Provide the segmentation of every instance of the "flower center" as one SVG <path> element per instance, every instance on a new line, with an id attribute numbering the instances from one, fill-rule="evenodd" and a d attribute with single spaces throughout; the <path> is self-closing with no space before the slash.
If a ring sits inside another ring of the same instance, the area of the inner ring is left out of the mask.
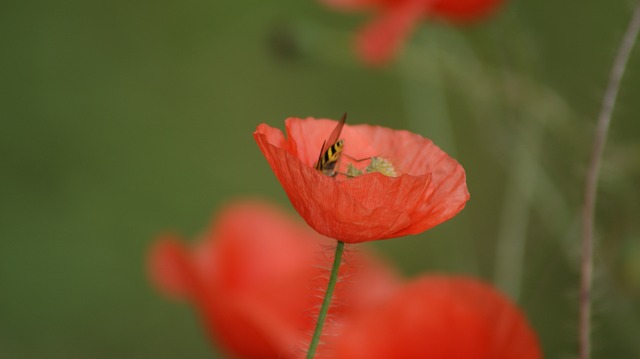
<path id="1" fill-rule="evenodd" d="M 391 161 L 381 157 L 371 157 L 369 164 L 365 168 L 361 169 L 357 168 L 352 162 L 348 164 L 346 172 L 346 176 L 351 177 L 356 177 L 365 174 L 371 173 L 378 172 L 386 176 L 392 177 L 396 177 L 397 173 Z"/>

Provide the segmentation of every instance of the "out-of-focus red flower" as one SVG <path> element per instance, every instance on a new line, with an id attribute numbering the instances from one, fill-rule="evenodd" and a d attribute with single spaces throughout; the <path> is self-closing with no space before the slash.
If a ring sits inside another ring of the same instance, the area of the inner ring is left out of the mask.
<path id="1" fill-rule="evenodd" d="M 369 173 L 353 178 L 342 175 L 331 177 L 324 175 L 315 169 L 320 149 L 336 124 L 334 120 L 288 118 L 286 122 L 287 139 L 280 130 L 264 124 L 259 125 L 254 135 L 259 146 L 295 208 L 309 225 L 321 234 L 348 243 L 356 243 L 391 238 L 423 232 L 455 216 L 464 206 L 469 197 L 463 168 L 454 160 L 429 140 L 413 133 L 368 125 L 344 126 L 341 137 L 345 143 L 339 171 L 345 172 L 345 165 L 349 158 L 358 159 L 380 157 L 389 161 L 399 175 L 395 177 L 386 176 L 380 173 Z"/>
<path id="2" fill-rule="evenodd" d="M 397 292 L 386 302 L 366 314 L 352 320 L 344 329 L 343 335 L 336 339 L 332 357 L 338 359 L 380 359 L 393 358 L 404 359 L 417 358 L 440 359 L 540 359 L 541 355 L 537 338 L 519 309 L 491 286 L 470 278 L 439 276 L 424 276 L 408 284 Z"/>
<path id="3" fill-rule="evenodd" d="M 320 0 L 325 3 L 336 8 L 346 10 L 369 9 L 376 11 L 377 15 L 373 21 L 362 29 L 357 39 L 357 51 L 364 61 L 372 65 L 380 65 L 389 61 L 400 48 L 413 29 L 420 20 L 428 18 L 437 18 L 455 22 L 469 22 L 484 16 L 497 7 L 504 0 Z"/>
<path id="4" fill-rule="evenodd" d="M 328 254 L 336 242 L 320 236 L 302 224 L 295 222 L 271 206 L 256 202 L 234 204 L 223 210 L 210 230 L 194 246 L 187 246 L 175 236 L 164 236 L 155 243 L 150 252 L 149 267 L 153 282 L 166 293 L 186 299 L 197 308 L 212 340 L 216 342 L 233 358 L 287 358 L 296 357 L 305 350 L 316 320 L 317 314 L 327 282 L 328 271 L 332 260 Z M 397 283 L 396 275 L 378 260 L 364 253 L 348 253 L 340 271 L 342 281 L 338 283 L 328 325 L 325 333 L 329 336 L 339 333 L 340 323 L 361 310 L 366 309 L 393 291 Z"/>

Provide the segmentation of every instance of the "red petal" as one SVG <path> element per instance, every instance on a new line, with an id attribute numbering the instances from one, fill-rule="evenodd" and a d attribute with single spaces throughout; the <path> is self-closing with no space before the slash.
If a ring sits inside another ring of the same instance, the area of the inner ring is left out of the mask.
<path id="1" fill-rule="evenodd" d="M 191 295 L 194 290 L 194 280 L 189 257 L 183 245 L 178 241 L 177 237 L 169 235 L 165 235 L 156 242 L 151 249 L 148 258 L 148 262 L 149 274 L 154 284 L 161 290 L 170 295 L 178 297 L 183 297 Z"/>
<path id="2" fill-rule="evenodd" d="M 379 13 L 378 18 L 363 28 L 357 36 L 356 50 L 365 63 L 375 66 L 383 65 L 389 62 L 402 47 L 404 42 L 418 22 L 423 18 L 434 17 L 456 22 L 469 22 L 484 17 L 499 6 L 504 0 L 320 0 L 328 5 L 341 10 L 374 9 Z"/>
<path id="3" fill-rule="evenodd" d="M 417 24 L 418 20 L 425 16 L 425 7 L 422 1 L 406 1 L 397 6 L 390 7 L 382 11 L 378 18 L 363 28 L 357 38 L 357 50 L 362 59 L 367 63 L 375 66 L 382 65 L 390 61 L 393 57 L 401 48 L 405 40 Z"/>
<path id="4" fill-rule="evenodd" d="M 288 138 L 284 139 L 280 131 L 261 124 L 253 135 L 286 192 L 292 204 L 308 224 L 321 234 L 349 243 L 355 243 L 390 238 L 422 232 L 452 217 L 462 209 L 469 197 L 463 168 L 430 141 L 407 131 L 398 131 L 365 125 L 344 127 L 345 153 L 350 157 L 381 156 L 391 161 L 402 175 L 398 177 L 389 177 L 375 173 L 348 179 L 327 177 L 314 169 L 314 162 L 318 156 L 317 152 L 335 122 L 323 120 L 287 119 Z"/>
<path id="5" fill-rule="evenodd" d="M 150 267 L 155 281 L 168 291 L 188 296 L 202 317 L 212 340 L 220 344 L 232 357 L 253 358 L 292 358 L 297 356 L 307 333 L 311 333 L 316 317 L 308 309 L 320 306 L 322 290 L 326 289 L 328 268 L 332 259 L 329 255 L 321 255 L 335 246 L 335 241 L 320 236 L 302 224 L 293 221 L 273 207 L 262 203 L 250 202 L 228 206 L 212 225 L 212 230 L 197 244 L 188 250 L 174 239 L 163 240 L 153 246 L 150 256 Z M 393 272 L 381 262 L 364 254 L 347 254 L 341 269 L 342 280 L 336 287 L 335 300 L 343 305 L 333 306 L 331 313 L 341 320 L 376 304 L 393 292 L 398 280 Z M 327 333 L 339 333 L 341 326 L 327 323 Z"/>
<path id="6" fill-rule="evenodd" d="M 316 252 L 319 248 L 319 241 L 327 243 L 325 238 L 314 241 L 303 241 L 299 239 L 308 237 L 310 232 L 300 225 L 293 224 L 289 218 L 269 205 L 253 201 L 236 203 L 227 207 L 211 226 L 212 230 L 205 243 L 214 248 L 210 252 L 200 251 L 203 255 L 216 263 L 217 273 L 215 280 L 226 287 L 223 289 L 242 290 L 260 285 L 264 282 L 272 283 L 276 280 L 287 281 L 288 277 L 300 275 L 299 269 L 307 267 L 315 258 Z"/>
<path id="7" fill-rule="evenodd" d="M 461 22 L 467 22 L 479 19 L 497 8 L 504 0 L 440 0 L 434 2 L 431 6 L 431 13 L 436 16 L 449 20 Z"/>
<path id="8" fill-rule="evenodd" d="M 453 159 L 429 140 L 407 131 L 396 131 L 381 127 L 361 125 L 356 127 L 362 136 L 370 139 L 370 145 L 381 151 L 378 155 L 391 161 L 399 172 L 419 177 L 429 173 L 431 177 L 426 192 L 426 196 L 414 208 L 412 198 L 398 197 L 398 205 L 406 204 L 411 210 L 411 225 L 403 230 L 401 235 L 421 233 L 451 218 L 463 209 L 469 198 L 469 194 L 466 185 L 466 175 L 463 168 Z M 390 201 L 394 196 L 387 196 Z"/>
<path id="9" fill-rule="evenodd" d="M 395 358 L 466 359 L 540 359 L 541 355 L 537 339 L 522 313 L 505 297 L 490 286 L 469 278 L 436 276 L 425 276 L 410 283 L 400 290 L 386 303 L 354 320 L 346 327 L 343 335 L 336 341 L 334 358 L 360 359 Z"/>

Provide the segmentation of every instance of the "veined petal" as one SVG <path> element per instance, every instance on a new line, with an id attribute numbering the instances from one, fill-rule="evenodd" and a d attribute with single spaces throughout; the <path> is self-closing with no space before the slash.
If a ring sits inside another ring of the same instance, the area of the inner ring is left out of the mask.
<path id="1" fill-rule="evenodd" d="M 367 125 L 344 126 L 341 137 L 345 140 L 344 155 L 353 158 L 368 156 L 380 156 L 394 165 L 400 176 L 390 178 L 377 172 L 347 179 L 342 173 L 330 178 L 315 169 L 315 163 L 318 159 L 318 152 L 336 121 L 289 118 L 286 123 L 288 138 L 282 139 L 277 130 L 263 124 L 257 127 L 254 137 L 294 207 L 311 227 L 323 235 L 349 243 L 355 243 L 390 238 L 422 232 L 452 217 L 462 209 L 469 197 L 463 168 L 429 140 L 408 132 Z"/>

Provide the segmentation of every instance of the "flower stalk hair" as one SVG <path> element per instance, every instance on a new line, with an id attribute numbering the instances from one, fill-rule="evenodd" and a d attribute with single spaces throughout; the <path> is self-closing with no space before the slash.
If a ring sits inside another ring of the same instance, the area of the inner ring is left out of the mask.
<path id="1" fill-rule="evenodd" d="M 326 317 L 337 281 L 339 269 L 344 249 L 344 242 L 338 241 L 336 247 L 334 258 L 329 280 L 321 308 L 309 347 L 306 358 L 310 359 L 314 358 L 317 347 L 319 342 Z"/>
<path id="2" fill-rule="evenodd" d="M 585 181 L 584 200 L 582 208 L 582 252 L 581 275 L 579 306 L 579 359 L 590 359 L 591 345 L 590 341 L 591 323 L 591 298 L 593 270 L 593 243 L 594 215 L 597 193 L 598 180 L 603 153 L 621 81 L 625 72 L 630 54 L 636 42 L 640 28 L 640 2 L 637 2 L 626 31 L 618 48 L 612 67 L 607 87 L 604 93 L 601 110 L 598 119 Z"/>

